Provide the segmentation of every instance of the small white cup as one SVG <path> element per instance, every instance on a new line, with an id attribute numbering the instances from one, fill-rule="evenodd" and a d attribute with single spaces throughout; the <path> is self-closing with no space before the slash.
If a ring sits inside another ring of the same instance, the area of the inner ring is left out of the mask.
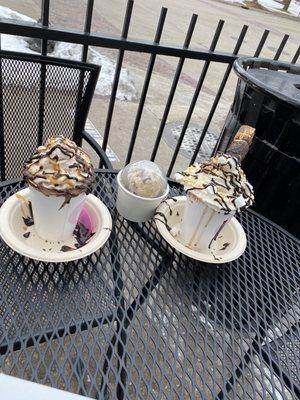
<path id="1" fill-rule="evenodd" d="M 147 198 L 138 196 L 134 194 L 129 191 L 122 185 L 121 180 L 121 176 L 122 170 L 118 173 L 117 180 L 118 185 L 117 204 L 117 209 L 119 213 L 125 218 L 131 221 L 136 222 L 144 222 L 150 219 L 154 216 L 155 211 L 159 204 L 168 196 L 169 190 L 169 185 L 167 185 L 166 191 L 160 197 L 152 198 Z"/>

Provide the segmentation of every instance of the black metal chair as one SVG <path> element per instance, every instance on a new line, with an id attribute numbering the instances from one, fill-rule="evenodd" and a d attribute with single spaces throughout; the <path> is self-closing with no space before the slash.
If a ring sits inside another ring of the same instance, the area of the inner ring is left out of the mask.
<path id="1" fill-rule="evenodd" d="M 90 64 L 42 56 L 2 51 L 0 55 L 0 181 L 21 176 L 23 163 L 31 156 L 35 149 L 53 135 L 63 135 L 73 140 L 80 146 L 84 139 L 95 151 L 100 158 L 101 164 L 108 168 L 113 168 L 105 153 L 95 140 L 85 132 L 84 128 L 100 70 L 99 66 Z"/>

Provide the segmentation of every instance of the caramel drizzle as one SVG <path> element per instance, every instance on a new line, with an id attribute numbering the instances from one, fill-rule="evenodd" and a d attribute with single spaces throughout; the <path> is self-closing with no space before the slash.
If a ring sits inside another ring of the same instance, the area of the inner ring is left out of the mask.
<path id="1" fill-rule="evenodd" d="M 76 148 L 59 143 L 50 148 L 40 152 L 34 155 L 29 162 L 25 164 L 24 177 L 31 185 L 42 192 L 46 195 L 64 196 L 65 199 L 61 207 L 69 203 L 71 198 L 76 196 L 84 192 L 87 194 L 91 191 L 94 181 L 93 169 L 80 155 L 76 154 Z M 75 157 L 76 162 L 67 168 L 77 168 L 81 167 L 82 171 L 86 173 L 87 177 L 81 176 L 85 179 L 80 180 L 80 177 L 75 176 L 71 176 L 67 173 L 61 173 L 57 155 L 51 156 L 55 150 L 59 149 L 66 157 Z M 46 173 L 44 170 L 41 174 L 42 167 L 40 166 L 39 171 L 33 176 L 29 171 L 29 167 L 39 162 L 42 158 L 49 158 L 49 162 L 53 167 L 53 172 Z M 67 178 L 61 184 L 67 184 L 69 188 L 59 191 L 58 191 L 56 187 L 61 185 L 56 181 L 63 177 Z M 44 180 L 55 187 L 46 187 Z M 44 181 L 37 183 L 35 182 L 36 178 L 42 179 Z M 52 178 L 51 175 L 55 175 Z"/>

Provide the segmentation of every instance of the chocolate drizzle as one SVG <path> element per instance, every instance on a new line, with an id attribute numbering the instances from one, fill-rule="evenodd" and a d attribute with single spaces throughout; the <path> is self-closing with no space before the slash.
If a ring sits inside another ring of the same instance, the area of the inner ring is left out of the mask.
<path id="1" fill-rule="evenodd" d="M 193 195 L 194 198 L 205 203 L 213 208 L 217 211 L 221 211 L 227 214 L 242 210 L 252 204 L 254 200 L 253 190 L 251 185 L 247 181 L 245 175 L 240 166 L 237 159 L 227 154 L 219 154 L 201 164 L 195 164 L 191 166 L 183 173 L 178 173 L 180 177 L 178 180 L 185 186 L 187 194 Z"/>
<path id="2" fill-rule="evenodd" d="M 161 202 L 161 204 L 165 203 L 168 207 L 169 209 L 169 213 L 171 217 L 173 212 L 170 205 L 168 202 L 168 200 L 165 200 Z"/>
<path id="3" fill-rule="evenodd" d="M 61 196 L 65 198 L 61 207 L 63 207 L 70 202 L 71 198 L 79 195 L 82 193 L 90 193 L 93 187 L 95 179 L 93 168 L 90 159 L 87 154 L 72 141 L 66 138 L 60 136 L 49 139 L 46 145 L 38 148 L 36 153 L 31 158 L 24 166 L 24 178 L 31 186 L 42 193 L 47 196 Z"/>
<path id="4" fill-rule="evenodd" d="M 25 225 L 28 227 L 32 226 L 33 224 L 34 226 L 34 222 L 32 218 L 30 217 L 22 217 Z"/>
<path id="5" fill-rule="evenodd" d="M 76 240 L 80 247 L 84 246 L 95 233 L 96 232 L 92 232 L 82 224 L 83 223 L 78 222 L 75 229 L 73 234 L 74 234 Z"/>
<path id="6" fill-rule="evenodd" d="M 24 216 L 22 217 L 25 225 L 28 227 L 32 226 L 33 224 L 34 226 L 34 220 L 33 218 L 32 205 L 30 200 L 28 203 L 28 206 L 29 216 L 24 217 Z"/>
<path id="7" fill-rule="evenodd" d="M 222 247 L 221 249 L 220 247 L 220 251 L 223 251 L 227 249 L 227 247 L 231 244 L 229 242 L 225 242 Z"/>
<path id="8" fill-rule="evenodd" d="M 67 204 L 69 204 L 71 199 L 72 199 L 73 196 L 71 194 L 67 193 L 68 194 L 65 194 L 63 203 L 62 204 L 60 208 L 58 209 L 60 210 Z"/>
<path id="9" fill-rule="evenodd" d="M 169 232 L 170 232 L 172 228 L 168 225 L 166 216 L 164 216 L 166 215 L 160 212 L 156 212 L 154 218 L 156 220 L 164 224 Z M 163 218 L 163 220 L 162 220 L 159 218 L 156 217 L 159 216 Z"/>
<path id="10" fill-rule="evenodd" d="M 73 237 L 74 236 L 76 241 L 73 247 L 67 245 L 63 245 L 60 250 L 64 252 L 71 251 L 78 249 L 84 246 L 91 238 L 95 233 L 96 232 L 92 232 L 82 224 L 83 223 L 78 222 L 73 233 Z"/>
<path id="11" fill-rule="evenodd" d="M 66 245 L 63 245 L 60 250 L 63 252 L 66 252 L 76 250 L 76 249 Z"/>
<path id="12" fill-rule="evenodd" d="M 218 230 L 215 235 L 210 242 L 208 248 L 210 249 L 213 242 L 214 241 L 218 238 L 218 236 L 224 227 L 228 220 L 225 220 L 222 224 Z"/>
<path id="13" fill-rule="evenodd" d="M 212 251 L 211 253 L 213 257 L 216 261 L 221 261 L 222 259 L 222 257 L 217 257 Z"/>

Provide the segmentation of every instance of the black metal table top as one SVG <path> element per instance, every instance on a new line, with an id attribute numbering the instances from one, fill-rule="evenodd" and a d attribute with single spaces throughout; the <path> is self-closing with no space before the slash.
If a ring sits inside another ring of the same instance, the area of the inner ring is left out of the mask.
<path id="1" fill-rule="evenodd" d="M 252 212 L 245 212 L 239 217 L 248 238 L 248 245 L 244 254 L 236 261 L 218 266 L 200 263 L 181 255 L 171 248 L 158 233 L 153 222 L 142 224 L 130 223 L 119 216 L 115 209 L 116 191 L 116 174 L 112 172 L 98 172 L 95 193 L 110 209 L 113 220 L 113 228 L 110 240 L 94 254 L 76 262 L 56 264 L 39 262 L 21 256 L 9 248 L 0 240 L 0 372 L 12 375 L 95 398 L 158 399 L 272 399 L 276 398 L 291 399 L 300 397 L 300 343 L 299 336 L 300 298 L 299 241 Z M 0 203 L 22 187 L 24 182 L 0 184 Z M 171 195 L 180 195 L 180 188 L 171 182 Z"/>

